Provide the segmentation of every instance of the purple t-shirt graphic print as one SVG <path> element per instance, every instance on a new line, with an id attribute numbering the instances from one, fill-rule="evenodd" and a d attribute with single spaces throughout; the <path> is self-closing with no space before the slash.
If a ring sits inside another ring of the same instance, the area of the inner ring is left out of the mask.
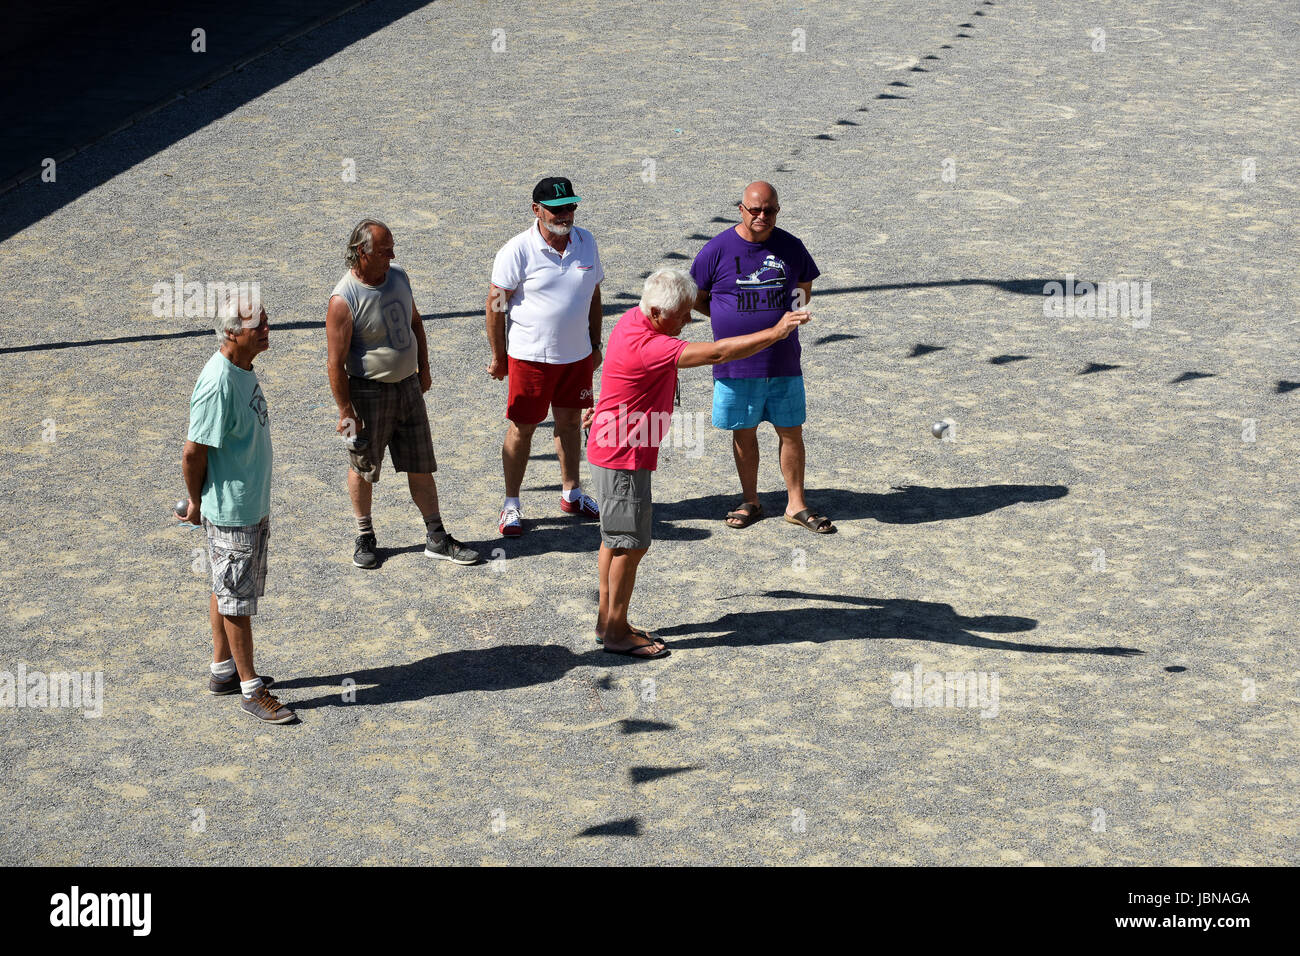
<path id="1" fill-rule="evenodd" d="M 712 329 L 715 340 L 765 330 L 774 325 L 781 316 L 792 308 L 793 295 L 798 283 L 815 280 L 821 273 L 800 239 L 777 227 L 765 242 L 759 243 L 746 241 L 731 227 L 707 242 L 694 260 L 690 272 L 701 291 L 709 292 Z M 779 377 L 801 375 L 801 347 L 796 329 L 787 338 L 748 358 L 713 366 L 714 377 L 719 379 Z"/>

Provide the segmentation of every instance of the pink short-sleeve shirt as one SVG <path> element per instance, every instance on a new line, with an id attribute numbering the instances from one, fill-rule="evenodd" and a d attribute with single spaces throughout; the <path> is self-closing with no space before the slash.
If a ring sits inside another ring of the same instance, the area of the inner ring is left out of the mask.
<path id="1" fill-rule="evenodd" d="M 633 307 L 620 318 L 610 336 L 602 368 L 601 391 L 588 440 L 587 456 L 590 463 L 605 468 L 629 470 L 656 469 L 659 446 L 669 432 L 677 377 L 677 361 L 687 342 L 659 331 L 638 307 Z"/>

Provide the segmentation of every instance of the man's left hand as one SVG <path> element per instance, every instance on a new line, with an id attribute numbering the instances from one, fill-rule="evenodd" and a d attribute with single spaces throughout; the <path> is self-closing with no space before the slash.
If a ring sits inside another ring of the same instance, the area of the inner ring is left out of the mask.
<path id="1" fill-rule="evenodd" d="M 593 346 L 592 352 L 593 364 L 593 370 L 600 367 L 603 360 L 603 355 L 601 349 L 597 346 Z"/>
<path id="2" fill-rule="evenodd" d="M 422 393 L 427 393 L 431 387 L 431 374 L 427 368 L 420 370 L 419 375 L 420 387 Z"/>

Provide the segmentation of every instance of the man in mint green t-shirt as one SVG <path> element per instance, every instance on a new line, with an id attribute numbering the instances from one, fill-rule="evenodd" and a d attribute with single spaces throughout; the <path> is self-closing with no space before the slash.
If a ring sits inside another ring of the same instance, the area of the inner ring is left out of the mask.
<path id="1" fill-rule="evenodd" d="M 219 696 L 242 691 L 242 710 L 261 720 L 278 724 L 292 721 L 296 716 L 267 691 L 271 679 L 259 677 L 254 669 L 251 619 L 265 590 L 272 453 L 267 404 L 251 362 L 269 347 L 269 319 L 257 300 L 231 300 L 222 307 L 216 331 L 222 346 L 205 365 L 192 392 L 188 438 L 183 452 L 182 469 L 188 493 L 186 521 L 206 529 L 212 578 L 210 613 L 214 650 L 208 691 Z"/>

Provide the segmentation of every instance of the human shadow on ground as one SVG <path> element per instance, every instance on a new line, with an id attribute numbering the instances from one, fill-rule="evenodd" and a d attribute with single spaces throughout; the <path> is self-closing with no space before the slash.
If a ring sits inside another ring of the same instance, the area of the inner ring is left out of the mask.
<path id="1" fill-rule="evenodd" d="M 810 488 L 807 493 L 809 507 L 836 520 L 873 519 L 882 523 L 909 524 L 971 517 L 1019 503 L 1047 501 L 1067 496 L 1069 488 L 1062 485 L 999 484 L 995 485 L 946 488 L 907 485 L 895 487 L 887 494 L 830 488 Z M 740 503 L 739 491 L 676 501 L 656 502 L 655 513 L 666 521 L 697 519 L 720 519 Z M 786 494 L 781 491 L 759 494 L 765 515 L 780 520 L 785 508 Z"/>
<path id="2" fill-rule="evenodd" d="M 553 683 L 575 668 L 581 666 L 613 667 L 642 666 L 648 663 L 594 649 L 580 654 L 558 644 L 529 645 L 523 644 L 450 651 L 408 663 L 358 669 L 322 676 L 276 680 L 276 690 L 329 687 L 329 691 L 307 699 L 291 701 L 292 709 L 301 711 L 330 706 L 348 707 L 385 705 L 471 691 L 501 691 Z M 354 702 L 344 702 L 345 691 L 355 693 Z M 344 680 L 355 682 L 345 686 Z"/>
<path id="3" fill-rule="evenodd" d="M 424 554 L 428 541 L 422 540 L 417 543 L 401 546 L 389 546 L 377 545 L 375 551 L 377 562 L 376 568 L 381 567 L 390 559 L 399 555 L 408 554 Z M 481 541 L 465 540 L 455 533 L 455 529 L 448 529 L 462 545 L 478 552 L 480 556 L 479 566 L 485 563 L 490 559 L 492 549 L 499 539 L 490 539 Z M 428 558 L 431 563 L 452 563 L 436 558 Z M 474 567 L 478 565 L 460 566 L 461 567 Z"/>
<path id="4" fill-rule="evenodd" d="M 549 553 L 590 553 L 594 558 L 601 545 L 599 524 L 595 521 L 557 513 L 537 518 L 524 517 L 524 534 L 511 538 L 498 538 L 486 543 L 485 557 L 498 548 L 503 549 L 507 559 L 538 556 Z M 701 541 L 713 535 L 709 530 L 676 526 L 660 519 L 658 502 L 656 502 L 651 541 Z"/>
<path id="5" fill-rule="evenodd" d="M 1145 653 L 1139 649 L 1123 647 L 1074 647 L 1024 643 L 981 636 L 1029 631 L 1038 625 L 1033 618 L 1007 615 L 959 615 L 951 605 L 934 602 L 775 590 L 763 592 L 762 597 L 800 601 L 828 601 L 855 605 L 850 607 L 811 607 L 733 612 L 711 621 L 655 628 L 655 634 L 670 639 L 670 648 L 677 650 L 717 647 L 754 647 L 810 642 L 895 639 L 959 645 L 998 650 L 1053 654 L 1087 654 L 1128 657 Z M 365 668 L 319 676 L 279 680 L 275 686 L 281 690 L 330 688 L 314 697 L 288 702 L 298 712 L 325 707 L 379 706 L 471 691 L 502 691 L 553 683 L 578 666 L 645 668 L 647 663 L 593 649 L 580 654 L 560 645 L 509 644 L 483 648 L 449 651 L 408 663 Z M 712 636 L 690 637 L 704 632 L 723 632 Z M 346 702 L 345 693 L 355 694 L 355 701 Z"/>
<path id="6" fill-rule="evenodd" d="M 462 544 L 478 552 L 481 559 L 476 565 L 466 567 L 482 567 L 497 559 L 509 560 L 514 558 L 533 557 L 549 553 L 590 553 L 594 556 L 600 546 L 599 526 L 596 522 L 560 515 L 535 519 L 524 518 L 525 533 L 517 537 L 496 536 L 480 541 L 465 540 L 456 535 Z M 409 545 L 392 547 L 378 546 L 376 553 L 380 566 L 390 559 L 400 555 L 424 552 L 426 545 L 423 541 Z M 671 541 L 678 532 L 686 532 L 702 538 L 708 536 L 710 532 L 693 529 L 677 529 L 665 528 L 663 535 L 657 526 L 653 536 Z"/>
<path id="7" fill-rule="evenodd" d="M 986 286 L 1017 294 L 1044 296 L 1046 287 L 1054 282 L 1063 285 L 1065 279 L 1010 279 L 960 278 L 962 279 L 920 281 L 863 285 L 847 287 L 814 289 L 813 300 L 823 296 L 867 292 L 949 287 Z"/>
<path id="8" fill-rule="evenodd" d="M 79 340 L 72 340 L 11 346 L 0 348 L 0 355 L 27 352 L 45 351 L 119 344 L 134 344 L 213 336 L 213 329 L 205 320 L 204 327 L 167 332 L 147 333 Z M 305 320 L 278 322 L 268 311 L 272 336 L 286 331 L 321 330 L 325 328 L 325 321 Z M 475 317 L 483 314 L 483 309 L 420 314 L 424 324 L 441 319 Z"/>
<path id="9" fill-rule="evenodd" d="M 904 599 L 875 598 L 852 595 L 806 593 L 788 590 L 771 590 L 761 593 L 761 597 L 804 602 L 814 600 L 849 604 L 853 607 L 809 607 L 731 612 L 713 621 L 654 628 L 654 634 L 669 640 L 669 648 L 749 647 L 788 643 L 886 639 L 915 640 L 999 650 L 1054 654 L 1090 654 L 1128 657 L 1145 653 L 1139 649 L 1122 647 L 1076 647 L 1021 643 L 983 636 L 979 633 L 1014 633 L 1032 630 L 1039 623 L 1031 618 L 1008 615 L 961 616 L 950 604 Z M 722 631 L 721 635 L 680 639 L 684 635 Z"/>

